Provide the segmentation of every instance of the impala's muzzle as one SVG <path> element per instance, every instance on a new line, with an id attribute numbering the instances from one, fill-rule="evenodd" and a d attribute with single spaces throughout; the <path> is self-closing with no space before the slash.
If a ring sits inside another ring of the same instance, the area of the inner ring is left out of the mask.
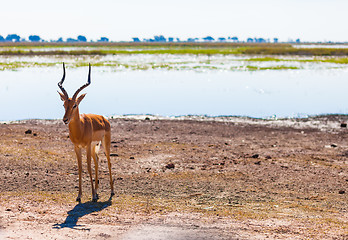
<path id="1" fill-rule="evenodd" d="M 68 118 L 64 118 L 63 121 L 65 124 L 68 124 L 69 122 Z"/>

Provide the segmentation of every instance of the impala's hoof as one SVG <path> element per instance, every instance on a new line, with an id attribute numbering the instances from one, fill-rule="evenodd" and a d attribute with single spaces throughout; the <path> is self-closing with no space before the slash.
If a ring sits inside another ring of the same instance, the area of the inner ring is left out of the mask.
<path id="1" fill-rule="evenodd" d="M 96 194 L 96 199 L 99 200 L 99 196 L 100 195 Z"/>
<path id="2" fill-rule="evenodd" d="M 97 198 L 93 198 L 92 202 L 97 202 L 98 199 Z"/>
<path id="3" fill-rule="evenodd" d="M 78 197 L 76 199 L 77 202 L 81 203 L 81 199 L 82 198 Z"/>

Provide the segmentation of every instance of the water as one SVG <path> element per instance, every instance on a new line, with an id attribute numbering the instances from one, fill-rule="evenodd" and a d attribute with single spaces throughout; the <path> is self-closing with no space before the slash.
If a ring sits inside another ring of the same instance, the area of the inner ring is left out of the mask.
<path id="1" fill-rule="evenodd" d="M 203 115 L 216 116 L 223 115 L 246 116 L 262 118 L 273 117 L 300 117 L 311 115 L 334 113 L 348 113 L 348 69 L 311 69 L 272 71 L 194 71 L 178 71 L 158 70 L 136 71 L 112 71 L 108 68 L 95 66 L 92 70 L 92 84 L 83 91 L 88 93 L 80 105 L 80 112 L 101 114 L 107 116 L 129 114 L 151 114 L 165 116 L 192 115 Z M 62 78 L 62 69 L 57 67 L 45 67 L 43 68 L 25 68 L 14 71 L 0 71 L 0 120 L 4 121 L 36 118 L 43 119 L 53 119 L 62 118 L 64 111 L 58 92 L 57 82 Z M 87 68 L 67 69 L 67 75 L 64 85 L 70 96 L 87 80 Z"/>

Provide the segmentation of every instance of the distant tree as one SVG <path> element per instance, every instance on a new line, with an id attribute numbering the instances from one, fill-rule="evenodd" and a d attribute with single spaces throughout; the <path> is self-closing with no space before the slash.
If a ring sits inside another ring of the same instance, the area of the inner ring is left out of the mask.
<path id="1" fill-rule="evenodd" d="M 250 38 L 249 39 L 248 37 L 247 42 L 250 43 L 254 42 L 254 39 Z"/>
<path id="2" fill-rule="evenodd" d="M 105 37 L 101 37 L 98 41 L 99 42 L 109 42 L 109 39 Z"/>
<path id="3" fill-rule="evenodd" d="M 77 37 L 77 41 L 82 42 L 87 42 L 87 38 L 84 36 L 80 35 Z"/>
<path id="4" fill-rule="evenodd" d="M 218 38 L 218 41 L 223 42 L 227 41 L 226 40 L 226 38 L 222 37 Z"/>
<path id="5" fill-rule="evenodd" d="M 261 38 L 256 38 L 253 40 L 257 43 L 264 43 L 267 41 L 265 39 Z"/>
<path id="6" fill-rule="evenodd" d="M 157 42 L 166 42 L 166 38 L 162 35 L 158 36 L 154 36 L 154 41 Z"/>
<path id="7" fill-rule="evenodd" d="M 233 37 L 231 38 L 230 39 L 234 42 L 238 42 L 238 37 Z"/>
<path id="8" fill-rule="evenodd" d="M 61 37 L 55 42 L 63 42 L 63 38 Z"/>
<path id="9" fill-rule="evenodd" d="M 19 42 L 20 40 L 20 36 L 19 36 L 16 34 L 9 34 L 5 39 L 6 41 L 15 42 Z"/>
<path id="10" fill-rule="evenodd" d="M 215 40 L 213 37 L 209 36 L 206 37 L 202 39 L 205 41 L 210 42 Z"/>
<path id="11" fill-rule="evenodd" d="M 178 42 L 181 42 L 180 38 L 176 38 L 177 43 Z"/>
<path id="12" fill-rule="evenodd" d="M 5 38 L 4 37 L 0 35 L 0 42 L 4 42 L 5 40 Z"/>
<path id="13" fill-rule="evenodd" d="M 188 37 L 187 42 L 195 42 L 197 40 L 194 38 L 189 38 Z"/>
<path id="14" fill-rule="evenodd" d="M 274 38 L 273 41 L 274 43 L 278 43 L 278 38 Z"/>
<path id="15" fill-rule="evenodd" d="M 168 42 L 174 42 L 174 38 L 173 37 L 169 37 L 168 40 Z"/>
<path id="16" fill-rule="evenodd" d="M 65 41 L 70 42 L 77 42 L 77 40 L 72 38 L 67 38 L 67 40 Z"/>
<path id="17" fill-rule="evenodd" d="M 300 39 L 296 39 L 296 43 L 300 43 Z"/>
<path id="18" fill-rule="evenodd" d="M 28 41 L 34 42 L 38 42 L 42 39 L 37 35 L 30 35 L 28 39 L 30 40 Z"/>
<path id="19" fill-rule="evenodd" d="M 139 38 L 137 37 L 132 38 L 133 40 L 133 42 L 141 42 Z"/>

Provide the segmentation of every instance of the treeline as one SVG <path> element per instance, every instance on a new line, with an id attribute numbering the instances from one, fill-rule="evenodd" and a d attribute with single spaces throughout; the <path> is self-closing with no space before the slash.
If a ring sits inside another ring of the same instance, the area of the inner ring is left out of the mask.
<path id="1" fill-rule="evenodd" d="M 37 35 L 30 35 L 28 38 L 28 39 L 23 38 L 16 34 L 9 34 L 5 37 L 4 38 L 1 34 L 0 37 L 0 42 L 48 42 Z M 50 40 L 49 42 L 87 42 L 87 38 L 85 36 L 81 35 L 80 35 L 76 38 L 69 38 L 65 39 L 65 40 L 61 37 L 56 40 Z M 97 42 L 109 42 L 109 39 L 105 37 L 101 37 Z"/>

